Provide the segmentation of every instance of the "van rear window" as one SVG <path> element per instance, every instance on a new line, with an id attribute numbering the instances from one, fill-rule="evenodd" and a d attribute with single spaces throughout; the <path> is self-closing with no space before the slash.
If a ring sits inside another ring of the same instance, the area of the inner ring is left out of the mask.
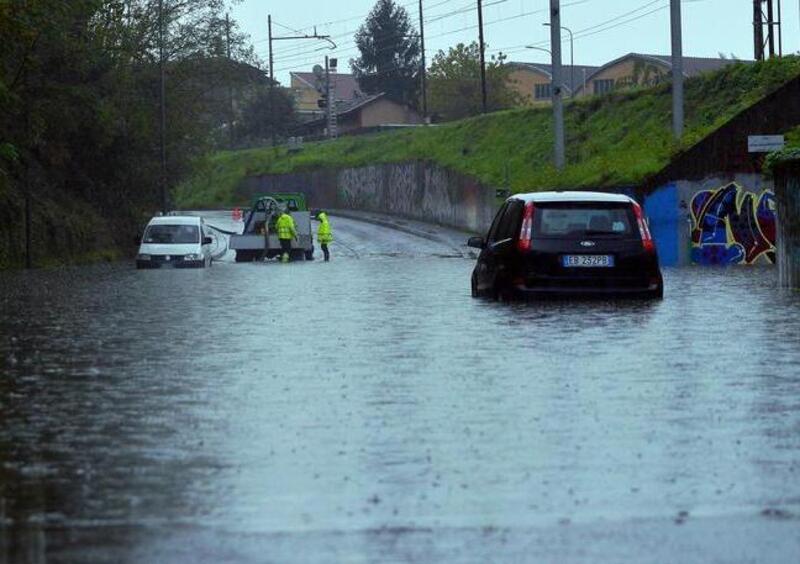
<path id="1" fill-rule="evenodd" d="M 635 219 L 630 206 L 626 204 L 570 203 L 556 203 L 537 206 L 534 225 L 534 236 L 545 238 L 582 238 L 589 237 L 612 238 L 626 238 L 634 236 Z"/>

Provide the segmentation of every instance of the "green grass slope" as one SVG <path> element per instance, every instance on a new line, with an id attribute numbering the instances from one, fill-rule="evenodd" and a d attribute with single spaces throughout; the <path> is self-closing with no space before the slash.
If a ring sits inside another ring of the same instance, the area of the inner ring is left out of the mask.
<path id="1" fill-rule="evenodd" d="M 290 154 L 284 149 L 255 149 L 216 153 L 197 164 L 195 175 L 175 189 L 176 203 L 182 207 L 193 207 L 238 204 L 235 200 L 235 188 L 246 176 L 424 160 L 473 176 L 492 186 L 510 186 L 514 191 L 609 186 L 635 184 L 664 167 L 678 150 L 692 145 L 770 92 L 800 74 L 800 57 L 790 57 L 753 65 L 735 64 L 721 71 L 688 80 L 686 86 L 686 135 L 680 146 L 673 141 L 671 133 L 671 93 L 668 85 L 567 103 L 565 112 L 568 166 L 560 175 L 552 166 L 552 112 L 548 109 L 523 109 L 501 112 L 435 127 L 413 129 L 306 145 L 300 153 Z"/>

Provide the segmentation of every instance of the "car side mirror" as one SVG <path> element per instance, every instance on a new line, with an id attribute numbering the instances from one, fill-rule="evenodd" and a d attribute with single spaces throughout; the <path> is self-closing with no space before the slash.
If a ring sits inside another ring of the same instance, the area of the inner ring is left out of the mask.
<path id="1" fill-rule="evenodd" d="M 202 244 L 205 245 L 209 245 L 213 243 L 213 239 L 210 237 L 203 237 Z"/>
<path id="2" fill-rule="evenodd" d="M 486 247 L 486 243 L 482 237 L 471 237 L 467 243 L 468 247 L 479 249 L 483 249 Z"/>

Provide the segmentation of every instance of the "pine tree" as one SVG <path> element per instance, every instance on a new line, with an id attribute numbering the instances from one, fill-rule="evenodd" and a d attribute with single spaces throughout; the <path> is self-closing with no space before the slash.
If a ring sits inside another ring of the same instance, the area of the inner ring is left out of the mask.
<path id="1" fill-rule="evenodd" d="M 418 79 L 420 68 L 420 43 L 418 35 L 411 23 L 407 11 L 392 0 L 378 0 L 366 21 L 357 32 L 355 40 L 361 54 L 359 58 L 350 61 L 351 67 L 362 90 L 368 94 L 386 93 L 389 98 L 402 103 L 415 104 L 418 91 Z"/>

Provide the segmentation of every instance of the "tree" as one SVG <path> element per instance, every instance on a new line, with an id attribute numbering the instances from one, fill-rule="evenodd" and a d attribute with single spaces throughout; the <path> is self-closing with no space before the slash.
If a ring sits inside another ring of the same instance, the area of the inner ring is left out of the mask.
<path id="1" fill-rule="evenodd" d="M 0 156 L 2 175 L 15 190 L 23 185 L 21 175 L 8 164 L 14 161 L 37 174 L 29 189 L 35 200 L 56 194 L 97 208 L 112 221 L 130 221 L 138 210 L 151 209 L 158 200 L 159 166 L 159 0 L 72 0 L 63 3 L 50 0 L 0 1 Z M 225 0 L 163 0 L 167 86 L 167 146 L 170 184 L 174 184 L 190 169 L 193 159 L 207 151 L 218 136 L 219 129 L 231 121 L 229 87 L 250 89 L 257 59 L 235 22 L 227 23 Z M 229 36 L 231 57 L 235 64 L 228 64 Z"/>
<path id="2" fill-rule="evenodd" d="M 386 93 L 389 98 L 399 102 L 412 104 L 416 102 L 421 58 L 420 41 L 417 33 L 411 24 L 407 11 L 392 0 L 378 0 L 365 22 L 358 31 L 355 37 L 356 44 L 361 54 L 359 58 L 350 61 L 350 65 L 362 91 L 368 94 Z"/>
<path id="3" fill-rule="evenodd" d="M 434 57 L 428 76 L 428 93 L 431 112 L 443 120 L 453 120 L 479 114 L 482 110 L 482 99 L 480 77 L 480 52 L 478 43 L 474 42 L 468 45 L 461 43 L 445 52 L 440 50 Z M 486 72 L 488 105 L 490 111 L 513 107 L 520 104 L 519 96 L 512 87 L 509 68 L 505 64 L 506 56 L 501 53 L 487 62 Z"/>
<path id="4" fill-rule="evenodd" d="M 297 124 L 297 119 L 294 105 L 294 101 L 286 89 L 278 88 L 271 89 L 267 86 L 262 86 L 250 101 L 243 109 L 242 116 L 242 122 L 237 131 L 242 141 L 248 144 L 259 144 L 267 141 L 274 130 L 282 137 L 290 133 Z M 272 104 L 275 106 L 273 111 Z"/>

